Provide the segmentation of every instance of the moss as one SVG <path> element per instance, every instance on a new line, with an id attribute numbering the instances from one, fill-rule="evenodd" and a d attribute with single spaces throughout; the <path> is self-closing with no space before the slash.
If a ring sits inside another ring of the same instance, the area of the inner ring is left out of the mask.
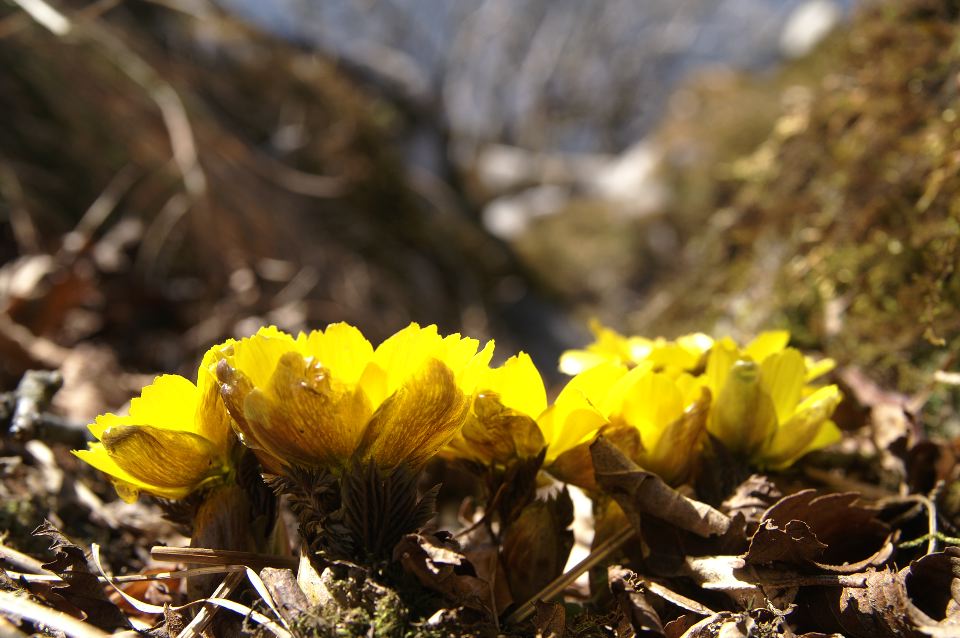
<path id="1" fill-rule="evenodd" d="M 639 312 L 633 317 L 634 329 L 670 334 L 711 325 L 746 333 L 767 325 L 789 326 L 802 346 L 822 348 L 843 363 L 863 366 L 876 380 L 910 393 L 927 389 L 932 370 L 950 362 L 948 353 L 960 342 L 960 283 L 956 275 L 960 213 L 960 113 L 956 106 L 960 60 L 960 31 L 948 2 L 886 2 L 863 11 L 844 34 L 829 41 L 819 53 L 745 89 L 736 84 L 708 99 L 730 101 L 715 119 L 704 106 L 702 120 L 667 123 L 662 138 L 672 158 L 692 139 L 708 163 L 668 164 L 667 177 L 679 193 L 669 213 L 686 245 L 682 265 L 656 292 L 669 291 L 669 301 L 655 317 Z M 750 151 L 736 155 L 739 130 L 749 140 L 769 113 L 769 102 L 783 105 L 764 139 Z M 937 388 L 939 399 L 956 404 L 951 391 Z M 737 119 L 723 114 L 731 109 L 741 110 Z"/>

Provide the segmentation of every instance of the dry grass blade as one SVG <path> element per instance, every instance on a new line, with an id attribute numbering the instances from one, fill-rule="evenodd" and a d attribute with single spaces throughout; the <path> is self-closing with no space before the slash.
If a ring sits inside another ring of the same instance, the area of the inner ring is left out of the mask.
<path id="1" fill-rule="evenodd" d="M 204 630 L 212 621 L 219 607 L 205 604 L 189 624 L 178 634 L 176 638 L 193 638 L 201 635 Z M 214 591 L 211 597 L 221 601 L 223 596 L 229 596 L 242 580 L 242 575 L 239 571 L 228 575 Z M 193 604 L 210 602 L 210 599 L 203 599 L 178 608 L 178 610 Z"/>
<path id="2" fill-rule="evenodd" d="M 41 561 L 0 543 L 0 561 L 3 561 L 19 569 L 38 575 L 51 575 L 51 572 L 43 568 Z"/>
<path id="3" fill-rule="evenodd" d="M 288 631 L 292 630 L 287 621 L 280 612 L 270 592 L 258 574 L 248 567 L 245 572 L 249 581 L 257 592 L 275 615 L 281 622 Z"/>
<path id="4" fill-rule="evenodd" d="M 0 592 L 0 611 L 7 615 L 20 617 L 42 625 L 48 628 L 62 633 L 70 638 L 106 638 L 110 635 L 97 628 L 87 624 L 70 615 L 36 603 L 25 597 L 8 592 Z"/>
<path id="5" fill-rule="evenodd" d="M 549 584 L 511 614 L 507 619 L 507 623 L 518 623 L 523 622 L 529 618 L 536 612 L 536 601 L 548 601 L 557 596 L 582 574 L 606 559 L 636 533 L 633 527 L 625 527 L 608 539 L 594 550 L 581 562 Z"/>
<path id="6" fill-rule="evenodd" d="M 122 590 L 111 577 L 107 575 L 103 567 L 100 555 L 100 549 L 98 544 L 94 543 L 91 547 L 92 558 L 94 563 L 101 575 L 125 601 L 140 612 L 150 614 L 162 614 L 166 611 L 164 607 L 143 602 L 131 596 Z"/>
<path id="7" fill-rule="evenodd" d="M 165 580 L 172 580 L 204 575 L 210 575 L 245 571 L 247 567 L 240 565 L 219 565 L 213 566 L 174 571 L 161 572 L 148 574 L 129 574 L 110 578 L 102 576 L 98 577 L 99 582 L 105 583 L 126 583 Z M 42 574 L 24 573 L 6 570 L 7 575 L 14 579 L 30 583 L 50 582 L 55 583 L 64 581 L 61 577 L 54 574 Z"/>
<path id="8" fill-rule="evenodd" d="M 259 624 L 279 638 L 293 638 L 293 634 L 282 627 L 277 623 L 269 618 L 245 605 L 227 599 L 211 597 L 204 600 L 204 602 L 219 606 L 230 610 L 247 617 Z"/>
<path id="9" fill-rule="evenodd" d="M 14 3 L 18 5 L 22 9 L 36 22 L 54 34 L 61 37 L 66 35 L 72 30 L 72 25 L 68 18 L 48 4 L 42 0 L 14 0 Z"/>
<path id="10" fill-rule="evenodd" d="M 154 560 L 166 562 L 180 562 L 188 564 L 215 565 L 241 565 L 257 569 L 269 567 L 297 569 L 300 561 L 295 558 L 248 552 L 212 549 L 206 548 L 190 548 L 155 546 L 151 549 L 151 556 Z"/>

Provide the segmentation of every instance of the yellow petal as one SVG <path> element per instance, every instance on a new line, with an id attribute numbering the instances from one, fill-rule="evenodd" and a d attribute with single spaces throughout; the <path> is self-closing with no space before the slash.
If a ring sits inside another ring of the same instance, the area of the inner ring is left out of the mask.
<path id="1" fill-rule="evenodd" d="M 783 350 L 788 344 L 790 337 L 789 331 L 784 330 L 763 332 L 759 335 L 744 348 L 744 354 L 756 362 L 761 363 L 769 356 Z"/>
<path id="2" fill-rule="evenodd" d="M 266 472 L 273 474 L 280 474 L 286 462 L 281 456 L 276 456 L 268 446 L 266 442 L 260 440 L 259 435 L 263 428 L 256 427 L 247 420 L 244 411 L 246 399 L 255 389 L 249 379 L 238 370 L 229 365 L 228 360 L 224 359 L 217 364 L 216 371 L 220 387 L 221 397 L 232 419 L 232 424 L 242 444 L 254 452 Z"/>
<path id="3" fill-rule="evenodd" d="M 772 401 L 760 385 L 758 365 L 754 362 L 742 360 L 734 364 L 712 410 L 708 428 L 731 452 L 751 456 L 763 448 L 774 434 L 777 425 L 776 412 Z"/>
<path id="4" fill-rule="evenodd" d="M 377 347 L 371 362 L 361 379 L 361 384 L 373 404 L 379 405 L 402 386 L 414 375 L 418 374 L 429 360 L 438 360 L 449 368 L 460 390 L 471 394 L 474 385 L 481 377 L 493 353 L 493 342 L 488 342 L 478 354 L 479 341 L 454 334 L 442 338 L 434 325 L 421 328 L 418 324 L 412 323 L 386 340 Z"/>
<path id="5" fill-rule="evenodd" d="M 475 396 L 472 412 L 467 416 L 463 427 L 458 435 L 450 442 L 449 446 L 452 457 L 470 459 L 488 465 L 492 463 L 504 465 L 515 459 L 535 457 L 544 446 L 545 442 L 537 424 L 529 415 L 505 406 L 497 394 L 491 392 Z"/>
<path id="6" fill-rule="evenodd" d="M 833 443 L 839 439 L 839 431 L 829 419 L 843 397 L 837 386 L 831 385 L 819 389 L 801 403 L 793 416 L 779 427 L 770 443 L 762 453 L 759 460 L 764 465 L 775 468 L 780 468 L 788 466 L 807 453 Z"/>
<path id="7" fill-rule="evenodd" d="M 172 489 L 149 485 L 135 478 L 118 465 L 110 456 L 101 443 L 89 443 L 89 450 L 73 450 L 73 454 L 96 469 L 110 476 L 119 494 L 125 502 L 134 502 L 141 490 L 161 497 L 175 500 L 185 497 L 190 490 L 182 487 Z"/>
<path id="8" fill-rule="evenodd" d="M 156 378 L 153 383 L 143 388 L 140 397 L 132 400 L 126 421 L 131 424 L 149 425 L 174 430 L 195 431 L 195 417 L 197 402 L 197 388 L 191 381 L 178 375 L 163 375 Z"/>
<path id="9" fill-rule="evenodd" d="M 480 386 L 490 371 L 489 363 L 492 358 L 495 346 L 494 341 L 490 339 L 480 351 L 473 355 L 469 359 L 460 369 L 452 368 L 459 387 L 466 394 L 472 394 L 480 390 Z M 448 367 L 456 363 L 447 360 Z"/>
<path id="10" fill-rule="evenodd" d="M 556 401 L 537 421 L 548 447 L 546 457 L 548 461 L 579 444 L 591 440 L 603 426 L 608 425 L 609 421 L 581 395 L 568 395 L 565 399 Z"/>
<path id="11" fill-rule="evenodd" d="M 725 337 L 715 343 L 708 356 L 705 378 L 712 394 L 716 399 L 722 393 L 728 377 L 739 356 L 738 348 L 731 338 Z"/>
<path id="12" fill-rule="evenodd" d="M 201 367 L 198 376 L 199 386 L 197 390 L 198 400 L 195 416 L 195 431 L 209 441 L 216 449 L 225 450 L 229 447 L 233 440 L 231 419 L 222 398 L 219 385 L 216 380 L 213 372 Z"/>
<path id="13" fill-rule="evenodd" d="M 700 454 L 710 407 L 710 392 L 705 388 L 700 388 L 700 397 L 686 408 L 681 415 L 661 429 L 653 441 L 649 443 L 641 436 L 644 449 L 639 456 L 639 464 L 649 470 L 657 474 L 670 485 L 678 485 L 690 479 L 693 474 Z"/>
<path id="14" fill-rule="evenodd" d="M 359 458 L 373 460 L 378 467 L 390 469 L 403 463 L 413 468 L 418 468 L 450 441 L 462 426 L 469 410 L 469 400 L 457 386 L 452 372 L 446 365 L 432 358 L 400 388 L 384 402 L 370 420 L 357 451 Z"/>
<path id="15" fill-rule="evenodd" d="M 207 480 L 224 475 L 227 471 L 225 460 L 210 441 L 194 433 L 143 426 L 114 426 L 103 433 L 102 442 L 103 448 L 109 456 L 128 476 L 120 478 L 155 494 L 166 493 L 175 493 L 181 497 L 198 488 Z"/>
<path id="16" fill-rule="evenodd" d="M 677 343 L 671 343 L 667 342 L 652 351 L 647 359 L 658 369 L 691 370 L 697 367 L 700 361 L 702 353 L 698 352 L 692 352 Z"/>
<path id="17" fill-rule="evenodd" d="M 250 446 L 256 446 L 285 464 L 312 467 L 329 465 L 342 466 L 350 459 L 359 442 L 372 410 L 362 390 L 341 383 L 316 362 L 307 362 L 297 352 L 288 352 L 281 357 L 267 387 L 251 389 L 243 401 L 243 433 Z"/>
<path id="18" fill-rule="evenodd" d="M 800 400 L 806 376 L 804 359 L 800 352 L 789 348 L 769 356 L 760 363 L 760 382 L 763 389 L 772 399 L 779 423 L 783 423 L 794 413 Z"/>
<path id="19" fill-rule="evenodd" d="M 626 366 L 610 363 L 606 363 L 589 370 L 571 379 L 558 396 L 558 401 L 566 393 L 579 393 L 595 406 L 600 406 L 615 383 L 628 372 Z"/>
<path id="20" fill-rule="evenodd" d="M 254 387 L 266 387 L 272 376 L 281 357 L 288 352 L 302 352 L 303 344 L 296 341 L 292 336 L 277 329 L 272 326 L 262 328 L 253 336 L 233 343 L 230 347 L 232 351 L 228 359 L 232 367 L 242 371 Z"/>
<path id="21" fill-rule="evenodd" d="M 492 391 L 496 393 L 502 405 L 534 418 L 540 415 L 547 408 L 546 390 L 541 376 L 530 357 L 522 352 L 507 360 L 502 366 L 487 371 L 483 380 L 477 387 L 478 392 Z"/>
<path id="22" fill-rule="evenodd" d="M 416 323 L 412 323 L 388 338 L 377 347 L 374 354 L 373 363 L 386 374 L 385 385 L 382 390 L 382 397 L 371 397 L 375 404 L 392 394 L 408 379 L 422 368 L 427 360 L 438 350 L 441 340 L 435 325 L 422 328 Z"/>
<path id="23" fill-rule="evenodd" d="M 805 357 L 806 373 L 806 381 L 810 382 L 832 371 L 836 366 L 836 362 L 832 359 L 826 358 L 815 360 L 811 357 Z"/>
<path id="24" fill-rule="evenodd" d="M 306 335 L 301 334 L 298 340 L 304 343 L 304 350 L 307 355 L 313 357 L 320 366 L 330 371 L 339 380 L 348 384 L 357 384 L 373 356 L 373 347 L 357 328 L 341 322 L 329 325 L 325 331 L 314 331 Z"/>
<path id="25" fill-rule="evenodd" d="M 561 354 L 559 366 L 560 371 L 567 375 L 574 376 L 612 359 L 607 355 L 585 350 L 569 350 Z"/>
<path id="26" fill-rule="evenodd" d="M 708 335 L 701 333 L 691 333 L 677 338 L 676 343 L 689 352 L 695 353 L 700 357 L 711 349 L 714 343 L 714 339 Z"/>
<path id="27" fill-rule="evenodd" d="M 104 431 L 111 426 L 130 425 L 146 425 L 178 431 L 196 432 L 195 416 L 197 404 L 197 387 L 190 381 L 178 375 L 163 375 L 157 377 L 151 384 L 143 388 L 141 396 L 132 400 L 128 415 L 121 416 L 108 413 L 100 416 L 88 427 L 95 437 L 101 439 Z"/>
<path id="28" fill-rule="evenodd" d="M 638 429 L 643 446 L 648 449 L 655 448 L 666 427 L 681 418 L 684 411 L 683 395 L 669 374 L 648 372 L 640 376 L 631 388 L 617 414 L 619 418 Z"/>

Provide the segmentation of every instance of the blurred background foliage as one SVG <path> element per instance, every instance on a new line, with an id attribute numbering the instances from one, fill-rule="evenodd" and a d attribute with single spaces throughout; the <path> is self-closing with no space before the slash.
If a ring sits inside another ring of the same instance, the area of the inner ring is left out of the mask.
<path id="1" fill-rule="evenodd" d="M 860 368 L 885 387 L 927 397 L 941 427 L 952 428 L 957 398 L 949 377 L 960 331 L 957 319 L 959 8 L 950 0 L 805 1 L 633 2 L 354 2 L 141 0 L 55 3 L 69 29 L 56 34 L 23 11 L 28 2 L 5 0 L 0 6 L 0 210 L 9 221 L 2 229 L 2 374 L 8 386 L 29 366 L 66 367 L 69 379 L 103 378 L 89 404 L 118 405 L 137 383 L 122 371 L 188 370 L 207 344 L 272 322 L 291 331 L 345 319 L 378 340 L 412 319 L 500 341 L 502 354 L 525 348 L 549 377 L 561 349 L 582 345 L 590 316 L 630 333 L 673 336 L 692 329 L 744 337 L 766 327 L 789 327 L 798 343 Z"/>

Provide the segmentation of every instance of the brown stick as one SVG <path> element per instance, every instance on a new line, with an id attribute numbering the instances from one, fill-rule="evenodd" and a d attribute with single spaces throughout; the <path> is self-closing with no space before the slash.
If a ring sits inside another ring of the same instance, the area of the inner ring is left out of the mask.
<path id="1" fill-rule="evenodd" d="M 188 564 L 211 565 L 244 565 L 257 569 L 268 567 L 297 569 L 299 562 L 298 558 L 248 552 L 202 548 L 195 548 L 155 546 L 151 549 L 151 556 L 154 560 L 166 562 L 178 562 Z"/>

